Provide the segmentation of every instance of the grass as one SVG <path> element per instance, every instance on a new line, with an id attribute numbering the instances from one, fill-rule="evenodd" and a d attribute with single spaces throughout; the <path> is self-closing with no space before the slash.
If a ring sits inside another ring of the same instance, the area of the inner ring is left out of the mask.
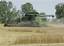
<path id="1" fill-rule="evenodd" d="M 22 36 L 24 37 L 21 36 L 16 39 L 15 44 L 29 44 L 38 43 L 42 44 L 46 43 L 44 44 L 49 43 L 64 43 L 64 39 L 63 38 L 64 36 L 58 35 L 54 35 L 50 36 L 52 35 L 40 34 L 36 34 L 38 35 L 34 34 L 30 36 Z"/>
<path id="2" fill-rule="evenodd" d="M 45 45 L 42 45 L 43 46 L 47 45 L 45 46 L 49 46 L 46 44 L 51 44 L 49 45 L 52 46 L 54 42 L 54 45 L 58 46 L 59 45 L 58 44 L 62 43 L 64 43 L 64 28 L 62 24 L 62 26 L 58 26 L 58 28 L 56 25 L 52 25 L 48 27 L 44 28 L 46 27 L 3 27 L 1 24 L 0 29 L 0 45 L 5 45 L 3 46 L 8 45 L 12 46 L 10 45 L 14 46 L 13 45 L 15 46 L 17 45 L 21 46 L 22 45 L 23 46 L 24 43 L 25 46 L 29 46 L 27 45 L 31 44 L 29 45 L 36 44 L 36 45 L 33 46 L 37 46 L 37 45 L 40 46 L 40 45 L 37 44 L 45 44 Z M 57 44 L 55 43 L 59 43 Z M 64 45 L 64 44 L 61 44 L 63 45 Z M 60 46 L 61 46 L 61 45 L 60 44 Z"/>

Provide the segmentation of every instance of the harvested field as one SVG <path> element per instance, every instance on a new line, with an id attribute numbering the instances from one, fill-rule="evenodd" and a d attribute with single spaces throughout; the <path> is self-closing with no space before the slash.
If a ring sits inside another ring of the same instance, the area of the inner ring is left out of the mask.
<path id="1" fill-rule="evenodd" d="M 3 27 L 1 24 L 0 27 L 0 46 L 3 45 L 1 46 L 6 46 L 4 45 L 9 46 L 9 45 L 12 46 L 59 46 L 57 45 L 61 46 L 64 46 L 64 29 L 63 25 L 61 26 L 56 27 L 58 26 L 56 25 L 51 25 L 48 27 Z M 56 45 L 56 43 L 57 43 L 57 44 Z M 61 43 L 61 44 L 60 45 L 60 43 Z"/>

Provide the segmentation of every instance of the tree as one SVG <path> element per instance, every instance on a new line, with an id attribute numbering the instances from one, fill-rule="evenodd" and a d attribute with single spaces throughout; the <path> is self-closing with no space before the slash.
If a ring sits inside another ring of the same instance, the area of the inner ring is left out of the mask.
<path id="1" fill-rule="evenodd" d="M 64 3 L 61 3 L 57 4 L 55 8 L 56 10 L 56 17 L 59 19 L 64 17 Z"/>
<path id="2" fill-rule="evenodd" d="M 7 6 L 7 2 L 5 1 L 0 1 L 0 22 L 5 22 L 6 15 L 8 7 Z"/>
<path id="3" fill-rule="evenodd" d="M 25 21 L 31 21 L 35 20 L 35 18 L 39 13 L 34 10 L 32 4 L 30 3 L 25 3 L 27 4 L 23 4 L 22 7 L 22 12 L 26 15 L 24 16 L 23 16 L 22 20 Z"/>
<path id="4" fill-rule="evenodd" d="M 31 3 L 28 3 L 24 4 L 21 6 L 22 10 L 22 12 L 26 13 L 32 11 L 33 11 L 33 7 Z"/>
<path id="5" fill-rule="evenodd" d="M 8 6 L 10 10 L 13 6 L 12 2 L 10 1 L 9 0 L 8 5 Z"/>
<path id="6" fill-rule="evenodd" d="M 9 21 L 7 20 L 10 20 L 11 13 L 12 11 L 11 12 L 12 6 L 13 8 L 12 2 L 0 1 L 0 22 L 5 23 Z"/>

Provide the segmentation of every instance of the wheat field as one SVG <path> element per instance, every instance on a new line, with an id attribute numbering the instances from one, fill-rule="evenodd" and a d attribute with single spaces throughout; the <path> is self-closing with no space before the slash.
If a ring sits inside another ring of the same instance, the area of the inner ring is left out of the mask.
<path id="1" fill-rule="evenodd" d="M 3 24 L 0 24 L 0 46 L 64 46 L 64 25 L 59 25 L 49 24 L 49 26 L 47 27 L 4 27 Z"/>

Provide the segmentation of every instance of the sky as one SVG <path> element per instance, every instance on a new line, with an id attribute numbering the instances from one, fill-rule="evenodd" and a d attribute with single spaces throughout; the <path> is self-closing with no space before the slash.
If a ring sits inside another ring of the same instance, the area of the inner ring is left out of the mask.
<path id="1" fill-rule="evenodd" d="M 38 11 L 39 12 L 43 12 L 49 15 L 50 14 L 51 16 L 51 14 L 55 15 L 55 6 L 59 3 L 63 3 L 64 1 L 64 0 L 5 0 L 8 1 L 13 1 L 11 2 L 15 5 L 13 6 L 16 7 L 18 9 L 20 9 L 21 5 L 27 3 L 28 2 L 32 4 L 33 4 L 34 9 Z"/>

